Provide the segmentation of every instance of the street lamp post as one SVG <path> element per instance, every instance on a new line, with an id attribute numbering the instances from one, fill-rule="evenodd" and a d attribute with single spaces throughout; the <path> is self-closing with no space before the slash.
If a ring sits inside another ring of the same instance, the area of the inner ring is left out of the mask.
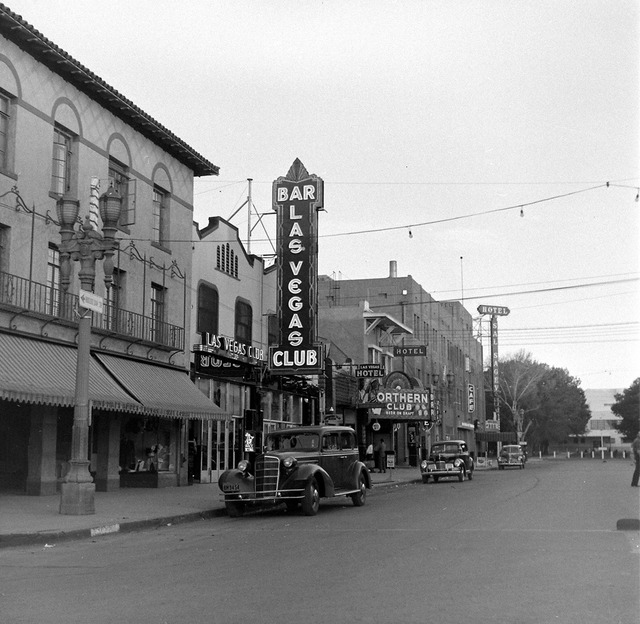
<path id="1" fill-rule="evenodd" d="M 111 186 L 100 199 L 100 214 L 103 224 L 103 235 L 95 230 L 88 216 L 76 232 L 75 227 L 79 211 L 79 201 L 65 196 L 59 199 L 56 205 L 61 234 L 60 258 L 61 285 L 63 292 L 67 292 L 70 282 L 71 260 L 80 262 L 79 277 L 82 290 L 93 292 L 95 280 L 95 262 L 103 259 L 104 280 L 107 290 L 111 287 L 113 271 L 113 256 L 118 244 L 115 237 L 121 206 L 121 198 Z M 70 465 L 61 487 L 60 513 L 68 515 L 86 515 L 95 513 L 95 485 L 89 470 L 88 450 L 90 409 L 89 392 L 90 345 L 91 339 L 91 311 L 83 308 L 79 313 L 75 399 Z"/>

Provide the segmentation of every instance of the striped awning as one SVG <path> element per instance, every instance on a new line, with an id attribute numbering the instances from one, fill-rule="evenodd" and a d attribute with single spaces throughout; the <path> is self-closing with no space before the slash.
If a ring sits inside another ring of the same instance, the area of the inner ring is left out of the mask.
<path id="1" fill-rule="evenodd" d="M 141 404 L 143 413 L 154 416 L 208 420 L 226 420 L 231 418 L 199 390 L 184 371 L 99 353 L 94 356 L 129 394 Z"/>
<path id="2" fill-rule="evenodd" d="M 28 338 L 11 334 L 0 333 L 0 398 L 13 401 L 38 404 L 70 407 L 75 405 L 75 385 L 77 362 L 77 349 L 58 344 Z M 119 386 L 116 382 L 95 360 L 91 358 L 89 376 L 89 399 L 94 407 L 113 411 L 142 412 L 143 406 Z"/>

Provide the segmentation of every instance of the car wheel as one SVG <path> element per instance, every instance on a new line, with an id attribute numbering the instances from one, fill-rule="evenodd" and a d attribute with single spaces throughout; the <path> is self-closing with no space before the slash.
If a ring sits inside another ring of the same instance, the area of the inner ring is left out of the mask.
<path id="1" fill-rule="evenodd" d="M 351 496 L 354 506 L 363 506 L 366 501 L 366 484 L 365 479 L 363 474 L 361 473 L 359 477 L 359 491 Z"/>
<path id="2" fill-rule="evenodd" d="M 315 477 L 313 478 L 305 485 L 304 497 L 302 501 L 302 509 L 305 516 L 312 516 L 317 514 L 319 507 L 320 495 Z"/>
<path id="3" fill-rule="evenodd" d="M 504 466 L 500 465 L 497 467 L 501 470 L 505 469 L 504 468 Z"/>
<path id="4" fill-rule="evenodd" d="M 461 482 L 465 481 L 466 474 L 464 468 L 462 468 L 458 476 L 458 481 Z"/>
<path id="5" fill-rule="evenodd" d="M 439 477 L 435 475 L 434 474 L 433 479 L 434 483 L 438 483 L 439 479 Z"/>
<path id="6" fill-rule="evenodd" d="M 422 475 L 422 482 L 424 483 L 428 483 L 429 479 L 429 475 Z"/>
<path id="7" fill-rule="evenodd" d="M 244 509 L 244 504 L 236 502 L 232 502 L 228 501 L 225 505 L 226 505 L 226 509 L 229 517 L 238 517 L 242 516 Z"/>
<path id="8" fill-rule="evenodd" d="M 470 482 L 473 478 L 473 470 L 474 469 L 470 470 L 467 476 L 467 477 Z"/>

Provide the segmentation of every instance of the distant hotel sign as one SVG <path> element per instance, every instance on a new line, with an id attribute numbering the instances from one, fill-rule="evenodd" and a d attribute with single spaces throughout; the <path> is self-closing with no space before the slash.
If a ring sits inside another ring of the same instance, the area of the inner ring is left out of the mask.
<path id="1" fill-rule="evenodd" d="M 363 378 L 380 378 L 385 376 L 385 372 L 383 366 L 378 364 L 358 364 L 356 368 L 355 376 Z"/>
<path id="2" fill-rule="evenodd" d="M 269 348 L 269 365 L 272 374 L 308 374 L 321 372 L 323 364 L 322 347 L 316 343 L 317 321 L 317 212 L 323 205 L 323 179 L 309 174 L 300 160 L 296 158 L 285 178 L 281 177 L 274 181 L 272 187 L 273 208 L 277 214 L 278 274 L 278 317 L 280 321 L 280 346 Z"/>
<path id="3" fill-rule="evenodd" d="M 409 346 L 394 346 L 393 352 L 394 356 L 427 356 L 427 347 L 424 345 L 411 345 Z"/>
<path id="4" fill-rule="evenodd" d="M 482 315 L 487 314 L 501 316 L 505 316 L 509 315 L 510 311 L 508 307 L 503 306 L 499 306 L 479 305 L 477 309 L 478 313 Z"/>

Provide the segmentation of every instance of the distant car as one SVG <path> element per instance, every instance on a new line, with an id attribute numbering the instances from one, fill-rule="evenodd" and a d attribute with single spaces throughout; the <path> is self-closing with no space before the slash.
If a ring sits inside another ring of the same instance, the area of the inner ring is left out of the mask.
<path id="1" fill-rule="evenodd" d="M 321 497 L 350 496 L 355 507 L 365 505 L 367 491 L 371 486 L 370 474 L 364 463 L 360 461 L 355 432 L 352 428 L 343 426 L 315 426 L 283 429 L 269 433 L 266 438 L 264 452 L 257 456 L 253 466 L 246 460 L 240 461 L 237 469 L 227 470 L 219 478 L 218 485 L 223 493 L 228 516 L 237 517 L 250 508 L 271 506 L 284 503 L 291 512 L 301 505 L 303 514 L 311 516 L 318 512 Z"/>
<path id="2" fill-rule="evenodd" d="M 498 468 L 503 469 L 506 467 L 517 467 L 524 470 L 526 460 L 526 456 L 521 446 L 519 445 L 504 445 L 502 448 L 498 457 Z"/>
<path id="3" fill-rule="evenodd" d="M 469 453 L 468 446 L 464 440 L 449 440 L 434 443 L 431 447 L 428 459 L 422 461 L 420 465 L 421 474 L 423 483 L 427 483 L 431 477 L 436 484 L 441 477 L 455 477 L 461 482 L 466 479 L 473 480 L 474 462 Z"/>

